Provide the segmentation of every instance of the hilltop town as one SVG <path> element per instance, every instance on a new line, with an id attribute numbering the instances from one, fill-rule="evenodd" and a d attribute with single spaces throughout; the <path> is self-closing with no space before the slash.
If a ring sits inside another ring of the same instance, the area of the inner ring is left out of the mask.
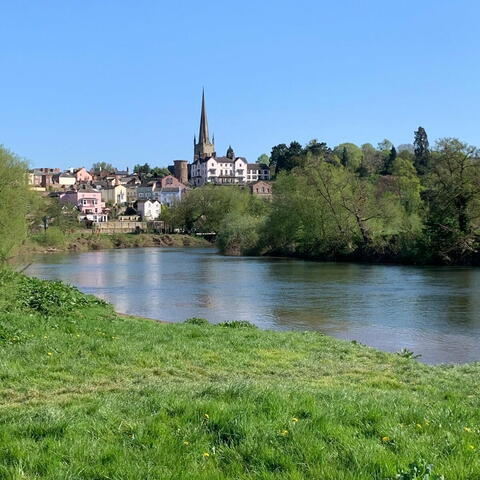
<path id="1" fill-rule="evenodd" d="M 152 169 L 147 165 L 137 165 L 133 171 L 110 168 L 102 168 L 101 164 L 88 170 L 84 166 L 63 171 L 59 168 L 46 167 L 29 170 L 28 181 L 30 187 L 44 195 L 58 199 L 61 205 L 70 205 L 78 210 L 78 220 L 107 232 L 111 221 L 129 222 L 121 224 L 121 231 L 126 232 L 136 230 L 139 226 L 138 221 L 157 221 L 160 217 L 163 206 L 171 207 L 182 199 L 191 189 L 208 184 L 223 186 L 235 185 L 247 189 L 252 194 L 268 198 L 271 194 L 271 175 L 269 166 L 261 163 L 248 163 L 247 159 L 236 155 L 230 145 L 225 156 L 219 156 L 215 150 L 214 137 L 210 141 L 205 96 L 202 92 L 201 114 L 198 140 L 194 136 L 194 155 L 191 163 L 186 160 L 174 160 L 172 165 L 165 169 Z M 118 231 L 118 223 L 110 226 Z"/>

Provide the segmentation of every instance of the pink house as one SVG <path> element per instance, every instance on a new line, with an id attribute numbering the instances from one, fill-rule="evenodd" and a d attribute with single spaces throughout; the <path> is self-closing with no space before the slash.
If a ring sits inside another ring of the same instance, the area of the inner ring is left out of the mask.
<path id="1" fill-rule="evenodd" d="M 105 204 L 101 198 L 101 192 L 91 188 L 75 191 L 68 191 L 60 196 L 60 203 L 68 203 L 76 206 L 80 212 L 79 219 L 100 222 L 108 220 L 108 215 L 104 213 Z"/>
<path id="2" fill-rule="evenodd" d="M 84 168 L 86 167 L 79 167 L 81 168 L 73 169 L 71 173 L 75 176 L 76 180 L 77 183 L 84 182 L 91 182 L 93 179 L 92 175 Z"/>

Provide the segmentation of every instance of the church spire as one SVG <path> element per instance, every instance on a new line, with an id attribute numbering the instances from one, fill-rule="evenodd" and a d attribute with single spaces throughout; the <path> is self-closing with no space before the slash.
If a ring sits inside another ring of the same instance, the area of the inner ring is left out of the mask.
<path id="1" fill-rule="evenodd" d="M 201 114 L 199 134 L 199 144 L 206 144 L 210 143 L 209 137 L 208 126 L 207 116 L 205 104 L 205 100 L 204 89 L 202 89 L 202 103 Z"/>
<path id="2" fill-rule="evenodd" d="M 214 145 L 214 140 L 210 141 L 209 136 L 207 116 L 205 102 L 205 96 L 203 88 L 202 91 L 202 102 L 200 124 L 198 142 L 198 144 L 194 136 L 194 160 L 203 160 L 207 158 L 214 157 L 216 156 Z"/>

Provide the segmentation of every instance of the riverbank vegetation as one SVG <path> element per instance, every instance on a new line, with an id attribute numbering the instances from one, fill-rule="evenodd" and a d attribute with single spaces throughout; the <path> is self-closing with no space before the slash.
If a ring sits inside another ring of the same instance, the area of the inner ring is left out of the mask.
<path id="1" fill-rule="evenodd" d="M 207 229 L 218 233 L 219 247 L 226 252 L 284 255 L 339 260 L 383 261 L 413 263 L 480 264 L 480 155 L 478 149 L 452 138 L 440 139 L 431 150 L 424 128 L 420 127 L 415 133 L 414 144 L 395 147 L 386 139 L 376 148 L 367 143 L 359 147 L 351 143 L 344 143 L 332 149 L 314 140 L 303 147 L 296 142 L 274 146 L 269 161 L 276 175 L 271 202 L 266 202 L 261 206 L 239 189 L 207 186 L 193 192 L 169 215 L 176 227 L 187 231 Z"/>
<path id="2" fill-rule="evenodd" d="M 110 305 L 58 282 L 48 282 L 5 271 L 0 274 L 0 347 L 2 351 L 0 393 L 0 479 L 91 479 L 95 478 L 148 479 L 326 479 L 395 479 L 398 473 L 433 468 L 432 479 L 474 480 L 480 478 L 480 410 L 479 406 L 480 372 L 478 365 L 430 367 L 399 355 L 385 353 L 355 343 L 332 339 L 317 332 L 283 332 L 263 331 L 242 323 L 214 326 L 198 319 L 184 324 L 167 324 L 116 315 Z M 424 478 L 412 475 L 399 478 Z"/>
<path id="3" fill-rule="evenodd" d="M 55 226 L 50 228 L 45 232 L 31 234 L 24 242 L 18 251 L 18 255 L 23 255 L 31 253 L 38 253 L 68 251 L 80 252 L 85 251 L 116 248 L 171 247 L 210 247 L 213 245 L 201 237 L 197 236 L 182 234 L 158 234 L 142 233 L 138 234 L 130 233 L 100 234 L 87 229 L 78 229 L 67 232 L 63 232 Z"/>

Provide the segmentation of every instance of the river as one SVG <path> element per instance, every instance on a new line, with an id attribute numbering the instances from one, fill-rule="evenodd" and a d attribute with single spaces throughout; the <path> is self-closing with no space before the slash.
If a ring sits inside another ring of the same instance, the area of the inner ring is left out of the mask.
<path id="1" fill-rule="evenodd" d="M 73 253 L 39 255 L 25 273 L 48 279 L 58 279 L 76 286 L 82 291 L 94 294 L 111 302 L 117 311 L 172 322 L 181 322 L 192 316 L 205 318 L 214 323 L 231 320 L 248 320 L 263 328 L 274 329 L 317 330 L 337 338 L 353 340 L 387 351 L 396 351 L 407 348 L 422 356 L 420 360 L 430 364 L 480 361 L 480 269 L 468 267 L 429 267 L 326 263 L 281 258 L 227 257 L 216 254 L 213 249 L 179 248 L 145 248 Z"/>

